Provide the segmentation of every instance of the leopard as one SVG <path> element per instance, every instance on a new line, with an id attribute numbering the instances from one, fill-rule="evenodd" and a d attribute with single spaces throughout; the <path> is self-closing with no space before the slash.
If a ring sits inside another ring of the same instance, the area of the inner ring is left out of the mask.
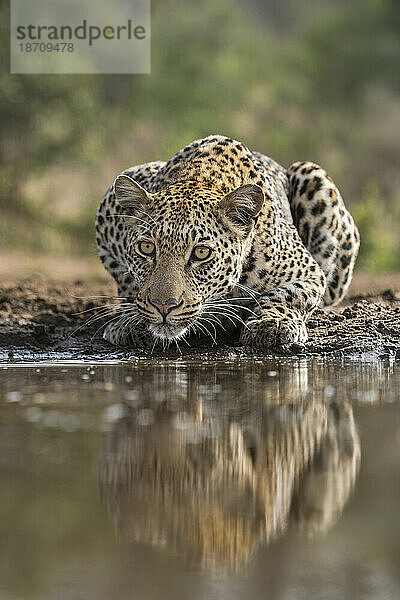
<path id="1" fill-rule="evenodd" d="M 168 375 L 168 387 L 155 376 L 153 388 L 139 383 L 141 401 L 139 405 L 123 403 L 119 418 L 105 435 L 98 463 L 98 477 L 100 497 L 112 520 L 118 541 L 167 548 L 175 554 L 190 558 L 205 570 L 219 574 L 241 572 L 260 548 L 292 532 L 309 537 L 327 532 L 340 517 L 356 485 L 361 459 L 361 446 L 351 404 L 343 399 L 304 398 L 300 403 L 296 386 L 289 389 L 290 395 L 275 392 L 274 403 L 259 402 L 265 390 L 255 399 L 253 393 L 236 395 L 229 386 L 213 402 L 190 372 L 189 395 L 175 393 L 179 379 L 172 370 Z M 154 392 L 163 389 L 163 402 L 154 401 Z M 151 420 L 142 422 L 142 413 L 151 414 Z"/>
<path id="2" fill-rule="evenodd" d="M 193 336 L 211 339 L 215 345 L 225 332 L 236 332 L 241 345 L 273 351 L 306 343 L 308 338 L 307 321 L 316 308 L 335 306 L 343 299 L 350 285 L 360 242 L 358 229 L 333 180 L 321 166 L 311 161 L 296 162 L 285 168 L 266 155 L 249 149 L 244 143 L 223 135 L 212 135 L 191 142 L 166 161 L 157 161 L 136 165 L 121 172 L 107 191 L 96 213 L 95 225 L 98 254 L 106 270 L 116 282 L 117 290 L 112 317 L 104 329 L 103 338 L 113 345 L 147 350 L 184 340 L 189 344 Z"/>

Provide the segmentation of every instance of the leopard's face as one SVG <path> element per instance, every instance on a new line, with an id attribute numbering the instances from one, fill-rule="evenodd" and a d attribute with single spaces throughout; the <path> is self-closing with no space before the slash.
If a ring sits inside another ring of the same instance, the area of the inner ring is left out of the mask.
<path id="1" fill-rule="evenodd" d="M 149 194 L 128 176 L 123 175 L 117 178 L 115 185 L 116 198 L 124 212 L 128 228 L 126 255 L 127 266 L 137 288 L 136 306 L 144 321 L 155 338 L 178 339 L 191 329 L 201 330 L 208 318 L 215 322 L 218 318 L 217 302 L 232 289 L 239 280 L 245 258 L 251 242 L 255 219 L 262 208 L 264 196 L 260 187 L 252 185 L 244 186 L 225 196 L 211 187 L 197 187 L 191 182 L 177 183 L 156 194 Z"/>

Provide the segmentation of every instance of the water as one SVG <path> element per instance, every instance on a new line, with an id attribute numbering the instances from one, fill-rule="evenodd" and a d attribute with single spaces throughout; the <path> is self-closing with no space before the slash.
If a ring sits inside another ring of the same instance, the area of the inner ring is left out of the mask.
<path id="1" fill-rule="evenodd" d="M 327 362 L 283 359 L 256 361 L 176 361 L 115 364 L 0 365 L 0 599 L 50 600 L 200 599 L 398 599 L 400 595 L 400 402 L 400 363 Z"/>

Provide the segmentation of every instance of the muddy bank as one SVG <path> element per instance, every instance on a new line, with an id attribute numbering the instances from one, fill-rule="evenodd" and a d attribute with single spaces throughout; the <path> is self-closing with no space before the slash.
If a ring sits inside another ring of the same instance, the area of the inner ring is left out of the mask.
<path id="1" fill-rule="evenodd" d="M 10 361 L 56 359 L 121 359 L 147 356 L 147 354 L 133 350 L 117 350 L 102 340 L 102 332 L 106 319 L 88 320 L 93 314 L 99 315 L 97 308 L 111 301 L 106 298 L 115 294 L 113 284 L 105 282 L 87 284 L 83 281 L 56 281 L 29 278 L 17 281 L 10 280 L 0 284 L 0 360 Z M 342 306 L 333 310 L 317 310 L 308 322 L 309 340 L 306 345 L 294 345 L 281 352 L 286 355 L 322 356 L 359 355 L 372 353 L 384 360 L 400 359 L 400 288 L 380 290 L 375 276 L 373 293 L 367 293 L 364 286 L 359 293 L 353 284 L 353 293 Z M 222 339 L 218 349 L 212 348 L 212 341 L 207 345 L 196 343 L 194 348 L 180 347 L 187 359 L 196 357 L 209 358 L 243 357 L 263 354 L 239 347 L 236 339 L 231 337 Z M 177 357 L 178 349 L 171 348 L 168 356 Z M 163 353 L 155 349 L 156 357 Z M 397 283 L 398 277 L 392 280 Z"/>

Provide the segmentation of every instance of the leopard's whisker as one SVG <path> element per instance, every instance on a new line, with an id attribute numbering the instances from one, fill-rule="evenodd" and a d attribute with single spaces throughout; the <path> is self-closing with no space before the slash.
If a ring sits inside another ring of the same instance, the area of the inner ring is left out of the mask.
<path id="1" fill-rule="evenodd" d="M 145 320 L 143 316 L 141 315 L 137 315 L 135 321 L 133 318 L 129 323 L 129 327 L 128 334 L 131 334 L 133 330 L 133 328 Z"/>
<path id="2" fill-rule="evenodd" d="M 204 325 L 199 322 L 199 319 L 198 319 L 195 324 L 195 327 L 201 332 L 207 336 L 211 336 L 212 337 L 210 333 Z"/>
<path id="3" fill-rule="evenodd" d="M 74 296 L 73 294 L 72 298 L 79 299 L 101 299 L 120 300 L 126 300 L 126 298 L 125 297 L 121 297 L 104 295 L 81 296 Z"/>
<path id="4" fill-rule="evenodd" d="M 71 314 L 75 315 L 73 316 L 84 314 L 88 312 L 92 312 L 98 310 L 100 310 L 106 308 L 118 307 L 124 305 L 121 303 L 111 303 L 103 305 L 102 305 L 90 308 L 80 311 Z M 127 304 L 128 306 L 128 303 L 124 303 Z"/>
<path id="5" fill-rule="evenodd" d="M 138 210 L 151 220 L 156 227 L 157 225 L 157 223 L 155 219 L 148 213 L 144 210 L 142 209 L 138 209 Z"/>
<path id="6" fill-rule="evenodd" d="M 137 310 L 135 306 L 130 302 L 128 303 L 126 302 L 113 305 L 107 305 L 99 307 L 94 307 L 100 311 L 90 316 L 89 318 L 84 321 L 84 323 L 72 331 L 68 339 L 78 331 L 83 328 L 91 326 L 97 321 L 104 319 L 112 310 L 112 314 L 116 315 L 117 318 L 122 318 L 123 314 L 128 312 L 132 310 Z M 105 326 L 109 323 L 104 323 L 96 332 L 104 325 Z"/>
<path id="7" fill-rule="evenodd" d="M 219 318 L 218 317 L 214 315 L 214 312 L 212 318 L 210 315 L 209 319 L 210 317 L 210 322 L 213 322 L 216 323 L 220 328 L 221 326 L 222 330 L 226 332 L 226 329 Z"/>
<path id="8" fill-rule="evenodd" d="M 92 320 L 96 320 L 101 318 L 109 312 L 123 312 L 130 309 L 123 305 L 117 304 L 119 305 L 101 307 L 101 309 L 95 314 L 90 315 L 84 322 L 84 326 L 85 324 L 87 326 L 91 324 Z"/>
<path id="9" fill-rule="evenodd" d="M 126 313 L 121 315 L 119 314 L 105 323 L 102 323 L 101 325 L 96 331 L 93 335 L 91 339 L 92 340 L 102 328 L 108 326 L 111 322 L 118 321 L 118 318 L 120 323 L 122 323 L 122 330 L 124 333 L 125 329 L 127 320 L 128 322 L 132 318 L 130 314 L 125 314 L 129 311 L 124 312 Z M 134 310 L 136 310 L 136 307 L 134 307 Z M 134 313 L 133 317 L 136 316 Z"/>
<path id="10" fill-rule="evenodd" d="M 231 315 L 236 317 L 241 318 L 234 310 L 234 308 L 239 308 L 239 310 L 243 310 L 249 313 L 254 316 L 257 316 L 256 313 L 247 307 L 241 306 L 235 307 L 237 306 L 227 301 L 222 302 L 220 301 L 210 301 L 205 303 L 205 307 L 215 308 L 222 311 L 223 310 L 229 311 Z"/>
<path id="11" fill-rule="evenodd" d="M 250 287 L 245 285 L 238 282 L 233 286 L 243 290 L 249 294 L 255 301 L 257 301 L 257 297 L 261 296 L 261 293 L 256 291 L 256 290 L 251 289 Z"/>
<path id="12" fill-rule="evenodd" d="M 247 312 L 254 316 L 258 316 L 254 311 L 247 307 L 241 305 L 236 307 L 239 308 L 239 309 Z M 231 307 L 235 307 L 235 305 L 230 302 L 223 302 L 222 305 L 223 306 L 226 305 Z M 218 306 L 219 305 L 215 304 L 215 307 L 218 307 Z M 221 308 L 221 305 L 220 307 L 218 308 Z"/>
<path id="13" fill-rule="evenodd" d="M 136 308 L 132 313 L 123 315 L 122 316 L 121 320 L 122 324 L 122 332 L 125 333 L 128 329 L 128 334 L 130 333 L 137 324 L 143 320 L 143 316 L 138 313 Z"/>
<path id="14" fill-rule="evenodd" d="M 206 323 L 210 324 L 213 329 L 214 333 L 214 335 L 206 328 L 213 340 L 214 345 L 216 345 L 217 341 L 216 343 L 217 332 L 215 327 L 213 323 L 208 319 L 202 316 L 198 318 Z"/>
<path id="15" fill-rule="evenodd" d="M 234 326 L 236 326 L 237 325 L 231 316 L 230 316 L 226 314 L 222 313 L 222 315 L 225 318 Z M 214 315 L 221 314 L 221 313 L 216 313 L 209 311 L 208 311 L 204 314 L 210 315 Z M 222 328 L 226 331 L 226 330 L 222 325 L 221 321 L 219 319 L 218 321 Z"/>
<path id="16" fill-rule="evenodd" d="M 205 314 L 214 314 L 216 315 L 221 314 L 227 317 L 237 318 L 239 320 L 242 318 L 236 313 L 232 311 L 231 311 L 225 307 L 219 307 L 211 306 L 206 308 L 204 311 Z M 210 310 L 213 309 L 215 310 Z"/>
<path id="17" fill-rule="evenodd" d="M 234 309 L 231 305 L 223 303 L 222 304 L 216 303 L 209 303 L 211 304 L 206 304 L 206 309 L 212 308 L 218 310 L 216 311 L 221 311 L 227 314 L 240 317 L 240 315 Z M 240 309 L 243 307 L 239 307 Z"/>
<path id="18" fill-rule="evenodd" d="M 187 330 L 180 339 L 188 346 L 190 347 L 190 345 L 188 341 L 186 340 L 186 336 L 190 333 L 192 325 L 190 325 L 187 329 Z"/>
<path id="19" fill-rule="evenodd" d="M 177 339 L 175 337 L 174 340 L 172 341 L 174 341 L 181 356 L 182 356 L 182 352 Z"/>
<path id="20" fill-rule="evenodd" d="M 118 320 L 119 318 L 120 320 L 120 315 L 117 315 L 107 321 L 106 323 L 102 323 L 96 330 L 91 337 L 90 339 L 91 343 L 97 335 L 99 331 L 107 326 L 113 322 Z"/>
<path id="21" fill-rule="evenodd" d="M 75 334 L 83 328 L 88 327 L 97 321 L 104 318 L 108 314 L 111 309 L 105 309 L 103 313 L 99 315 L 99 314 L 92 315 L 87 319 L 80 325 L 71 332 L 67 339 L 68 340 Z"/>
<path id="22" fill-rule="evenodd" d="M 125 221 L 130 220 L 134 220 L 138 221 L 141 225 L 142 227 L 145 226 L 145 231 L 151 230 L 151 224 L 150 224 L 146 221 L 138 217 L 134 217 L 134 216 L 115 213 L 111 213 L 110 215 L 107 215 L 102 218 L 109 219 L 121 219 Z"/>

